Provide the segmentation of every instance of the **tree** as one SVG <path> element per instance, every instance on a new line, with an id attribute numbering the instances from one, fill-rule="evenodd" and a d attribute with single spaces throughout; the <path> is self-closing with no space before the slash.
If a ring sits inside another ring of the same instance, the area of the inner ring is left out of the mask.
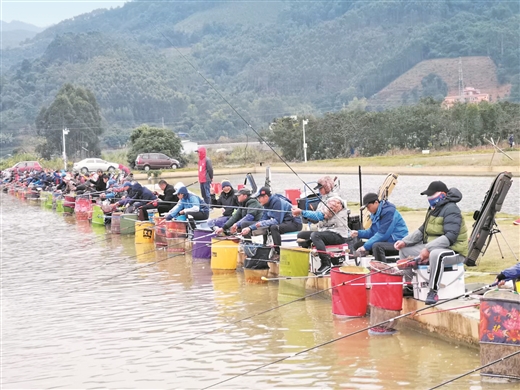
<path id="1" fill-rule="evenodd" d="M 67 128 L 69 132 L 65 139 L 67 155 L 73 157 L 84 148 L 96 156 L 100 156 L 99 137 L 103 131 L 101 123 L 102 119 L 100 109 L 93 93 L 88 89 L 74 86 L 66 83 L 58 92 L 55 99 L 48 108 L 43 107 L 36 120 L 37 133 L 45 139 L 43 143 L 37 147 L 37 151 L 45 158 L 49 158 L 54 153 L 61 153 L 63 148 L 62 135 L 63 129 Z"/>
<path id="2" fill-rule="evenodd" d="M 438 75 L 434 73 L 430 73 L 422 79 L 421 83 L 422 87 L 422 91 L 421 96 L 424 98 L 431 97 L 436 100 L 443 100 L 447 95 L 448 91 L 448 87 L 445 81 Z"/>
<path id="3" fill-rule="evenodd" d="M 181 159 L 182 144 L 180 138 L 170 130 L 161 128 L 151 127 L 147 125 L 142 125 L 135 129 L 134 129 L 130 137 L 131 147 L 127 155 L 129 164 L 134 165 L 137 155 L 143 153 L 163 153 L 173 158 Z"/>

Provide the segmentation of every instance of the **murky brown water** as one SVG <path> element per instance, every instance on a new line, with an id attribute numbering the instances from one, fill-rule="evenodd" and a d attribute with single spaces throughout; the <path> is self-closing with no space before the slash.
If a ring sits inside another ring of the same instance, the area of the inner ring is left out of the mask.
<path id="1" fill-rule="evenodd" d="M 367 319 L 340 320 L 331 314 L 331 301 L 319 298 L 300 301 L 262 315 L 255 314 L 296 298 L 276 283 L 261 285 L 246 284 L 242 273 L 213 276 L 208 261 L 193 261 L 190 256 L 167 257 L 166 253 L 147 245 L 135 246 L 133 236 L 107 235 L 103 228 L 95 228 L 3 194 L 1 198 L 2 280 L 1 312 L 2 316 L 2 389 L 52 388 L 123 388 L 200 389 L 366 326 Z M 370 336 L 365 332 L 266 367 L 216 387 L 262 389 L 278 387 L 374 389 L 427 388 L 480 365 L 478 351 L 458 346 L 405 329 L 393 336 Z M 456 381 L 450 388 L 512 388 L 508 385 L 482 384 L 477 373 Z M 253 317 L 210 334 L 206 333 L 249 316 Z"/>

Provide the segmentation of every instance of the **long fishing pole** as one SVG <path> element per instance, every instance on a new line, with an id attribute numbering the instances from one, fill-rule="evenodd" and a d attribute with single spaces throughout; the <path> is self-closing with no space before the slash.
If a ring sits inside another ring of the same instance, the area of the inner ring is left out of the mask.
<path id="1" fill-rule="evenodd" d="M 514 356 L 518 354 L 520 354 L 520 350 L 516 351 L 503 357 L 476 368 L 458 376 L 446 381 L 439 384 L 435 386 L 430 388 L 429 390 L 433 390 L 455 381 L 461 378 L 466 376 L 483 369 L 495 364 L 501 362 Z"/>
<path id="2" fill-rule="evenodd" d="M 441 301 L 431 305 L 426 306 L 420 309 L 408 312 L 384 321 L 369 326 L 339 337 L 333 339 L 328 341 L 300 351 L 287 356 L 251 369 L 245 372 L 203 388 L 202 390 L 208 389 L 217 386 L 261 369 L 281 362 L 294 357 L 308 352 L 333 343 L 340 340 L 350 337 L 373 328 L 377 327 L 420 312 L 460 298 L 469 295 L 496 285 L 496 282 L 490 285 L 481 287 L 470 292 L 465 293 L 456 297 Z"/>
<path id="3" fill-rule="evenodd" d="M 390 265 L 389 267 L 366 274 L 351 280 L 345 281 L 337 285 L 305 295 L 304 296 L 271 308 L 229 323 L 216 328 L 212 330 L 201 333 L 197 335 L 181 341 L 173 345 L 171 345 L 163 349 L 155 351 L 136 360 L 140 360 L 149 357 L 155 354 L 178 346 L 190 341 L 192 341 L 204 336 L 229 327 L 236 324 L 267 313 L 306 299 L 323 293 L 327 291 L 347 285 L 359 280 L 364 279 L 370 276 L 394 268 Z M 416 259 L 410 259 L 410 263 Z"/>
<path id="4" fill-rule="evenodd" d="M 336 214 L 316 192 L 312 189 L 310 185 L 301 178 L 298 174 L 289 164 L 261 134 L 254 128 L 222 94 L 195 66 L 173 43 L 165 34 L 159 31 L 159 32 L 168 42 L 174 49 L 193 69 L 210 87 L 231 109 L 247 126 L 250 129 L 254 132 L 257 137 L 269 147 L 272 151 L 289 169 L 303 184 L 312 194 L 317 196 L 320 202 L 334 215 Z M 347 221 L 347 230 L 349 225 Z M 341 223 L 345 223 L 342 220 Z"/>

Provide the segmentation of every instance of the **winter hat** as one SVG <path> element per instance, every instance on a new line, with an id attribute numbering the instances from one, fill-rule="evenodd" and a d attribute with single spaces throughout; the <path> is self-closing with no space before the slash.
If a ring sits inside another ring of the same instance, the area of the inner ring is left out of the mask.
<path id="1" fill-rule="evenodd" d="M 222 188 L 228 186 L 232 188 L 232 186 L 230 182 L 231 181 L 225 180 L 224 180 L 221 182 Z"/>

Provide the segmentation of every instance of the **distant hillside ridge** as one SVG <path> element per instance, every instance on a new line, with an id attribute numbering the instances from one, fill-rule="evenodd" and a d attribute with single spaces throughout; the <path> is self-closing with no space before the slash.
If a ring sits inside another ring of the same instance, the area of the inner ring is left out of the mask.
<path id="1" fill-rule="evenodd" d="M 415 87 L 421 92 L 421 82 L 423 78 L 432 73 L 436 74 L 442 78 L 446 83 L 448 87 L 448 95 L 458 95 L 459 66 L 459 58 L 443 58 L 422 61 L 406 72 L 377 93 L 370 97 L 368 102 L 371 107 L 375 108 L 380 107 L 389 108 L 398 106 L 403 104 L 403 94 L 410 94 Z M 490 100 L 495 101 L 502 100 L 510 95 L 511 88 L 511 84 L 500 84 L 497 77 L 497 67 L 491 58 L 486 56 L 473 56 L 469 57 L 461 57 L 463 80 L 463 87 L 474 87 L 482 92 L 490 95 Z"/>

